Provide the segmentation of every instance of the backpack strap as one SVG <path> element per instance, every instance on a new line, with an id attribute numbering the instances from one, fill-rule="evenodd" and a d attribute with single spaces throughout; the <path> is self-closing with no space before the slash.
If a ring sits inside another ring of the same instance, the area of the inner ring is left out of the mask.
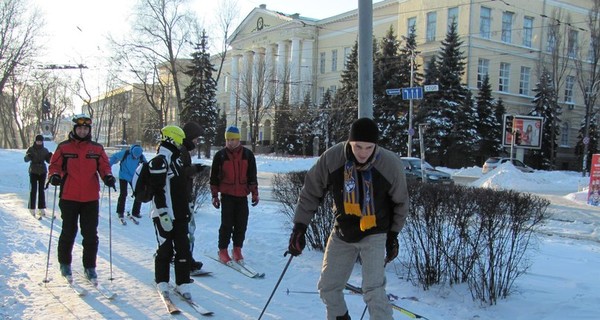
<path id="1" fill-rule="evenodd" d="M 120 162 L 122 163 L 127 157 L 129 155 L 130 151 L 130 149 L 126 149 L 122 158 Z"/>

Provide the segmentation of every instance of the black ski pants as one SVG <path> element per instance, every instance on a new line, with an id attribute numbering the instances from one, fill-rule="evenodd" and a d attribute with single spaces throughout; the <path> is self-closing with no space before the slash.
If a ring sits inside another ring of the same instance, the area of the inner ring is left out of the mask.
<path id="1" fill-rule="evenodd" d="M 126 199 L 128 194 L 128 187 L 131 183 L 123 179 L 119 179 L 119 191 L 120 191 L 118 199 L 116 211 L 119 217 L 123 217 L 125 210 Z M 132 215 L 136 216 L 140 214 L 141 202 L 137 201 L 136 202 L 134 198 L 134 202 L 132 210 Z"/>
<path id="2" fill-rule="evenodd" d="M 72 262 L 72 251 L 78 230 L 78 221 L 81 229 L 83 251 L 82 256 L 82 260 L 84 268 L 95 268 L 98 249 L 98 239 L 97 230 L 99 218 L 99 204 L 98 200 L 87 202 L 80 202 L 60 199 L 59 203 L 59 207 L 61 211 L 62 225 L 62 229 L 58 243 L 58 260 L 60 264 L 66 264 L 70 265 Z"/>
<path id="3" fill-rule="evenodd" d="M 37 199 L 37 209 L 45 209 L 46 207 L 44 184 L 46 178 L 46 174 L 41 174 L 29 173 L 30 181 L 30 195 L 28 209 L 36 209 L 36 197 Z"/>
<path id="4" fill-rule="evenodd" d="M 219 229 L 218 249 L 226 249 L 232 239 L 234 247 L 242 247 L 245 239 L 245 235 L 247 227 L 249 214 L 248 203 L 247 197 L 239 197 L 222 194 L 221 199 L 221 225 Z"/>
<path id="5" fill-rule="evenodd" d="M 173 229 L 167 232 L 161 226 L 159 217 L 153 218 L 158 245 L 155 257 L 155 283 L 170 282 L 170 265 L 174 256 L 174 267 L 176 284 L 190 283 L 190 275 L 191 259 L 190 244 L 188 236 L 188 222 L 183 219 L 175 219 L 173 222 Z"/>

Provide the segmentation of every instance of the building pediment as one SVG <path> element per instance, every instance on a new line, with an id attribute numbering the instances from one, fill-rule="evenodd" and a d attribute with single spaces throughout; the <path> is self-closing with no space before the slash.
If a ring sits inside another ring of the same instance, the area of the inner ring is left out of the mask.
<path id="1" fill-rule="evenodd" d="M 258 37 L 260 37 L 276 30 L 281 33 L 282 28 L 288 28 L 287 24 L 291 28 L 295 28 L 295 24 L 299 27 L 310 26 L 314 26 L 316 21 L 315 19 L 308 18 L 300 16 L 297 14 L 286 14 L 276 11 L 266 9 L 266 6 L 261 5 L 261 7 L 258 7 L 252 10 L 240 24 L 228 39 L 228 43 L 231 44 L 241 40 Z"/>

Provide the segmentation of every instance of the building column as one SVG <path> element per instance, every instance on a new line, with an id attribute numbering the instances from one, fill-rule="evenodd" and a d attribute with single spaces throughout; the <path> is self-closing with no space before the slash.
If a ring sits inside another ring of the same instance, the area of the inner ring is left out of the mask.
<path id="1" fill-rule="evenodd" d="M 310 39 L 304 39 L 302 43 L 302 52 L 300 74 L 301 77 L 300 98 L 302 102 L 304 98 L 309 93 L 312 102 L 315 103 L 315 96 L 314 94 L 312 77 L 313 73 L 313 48 L 314 40 Z"/>
<path id="2" fill-rule="evenodd" d="M 240 76 L 240 95 L 239 93 L 240 101 L 240 106 L 242 110 L 247 110 L 248 104 L 251 98 L 253 87 L 252 89 L 253 77 L 253 69 L 252 67 L 253 63 L 253 59 L 254 51 L 246 51 L 243 55 L 242 64 L 242 68 Z M 243 112 L 239 112 L 238 117 L 239 118 Z"/>
<path id="3" fill-rule="evenodd" d="M 300 70 L 301 48 L 301 38 L 295 37 L 291 39 L 290 61 L 290 100 L 291 104 L 296 104 L 300 102 Z"/>
<path id="4" fill-rule="evenodd" d="M 287 64 L 288 59 L 287 54 L 287 41 L 277 41 L 277 55 L 275 59 L 276 61 L 276 90 L 275 95 L 282 98 L 286 84 L 289 72 L 287 69 L 288 65 Z M 289 94 L 288 97 L 289 100 Z"/>
<path id="5" fill-rule="evenodd" d="M 265 84 L 265 92 L 263 98 L 263 105 L 266 106 L 270 105 L 274 103 L 275 95 L 275 91 L 274 87 L 275 81 L 274 66 L 275 64 L 273 52 L 274 52 L 274 48 L 272 44 L 270 44 L 266 47 L 264 59 L 265 63 L 265 75 L 264 75 L 266 83 Z"/>
<path id="6" fill-rule="evenodd" d="M 236 121 L 229 122 L 229 119 L 237 117 L 236 112 L 239 107 L 239 100 L 238 96 L 239 92 L 239 65 L 240 55 L 235 55 L 232 57 L 231 78 L 231 82 L 230 80 L 231 86 L 230 91 L 229 112 L 227 112 L 228 116 L 228 123 L 234 123 Z"/>

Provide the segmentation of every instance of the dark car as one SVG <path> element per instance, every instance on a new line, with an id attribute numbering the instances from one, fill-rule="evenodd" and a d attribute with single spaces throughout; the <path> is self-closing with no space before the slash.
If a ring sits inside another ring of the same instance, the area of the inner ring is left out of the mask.
<path id="1" fill-rule="evenodd" d="M 511 160 L 510 158 L 502 157 L 492 157 L 487 159 L 484 164 L 482 170 L 483 174 L 487 173 L 493 170 L 502 164 Z M 526 165 L 521 161 L 516 159 L 512 159 L 512 163 L 516 168 L 522 172 L 529 173 L 536 171 L 530 167 Z"/>
<path id="2" fill-rule="evenodd" d="M 425 178 L 425 182 L 434 183 L 449 184 L 453 184 L 454 182 L 451 175 L 445 172 L 437 170 L 435 168 L 425 161 L 421 162 L 421 158 L 407 157 L 401 157 L 407 181 L 423 181 Z M 420 164 L 423 163 L 423 166 Z"/>

